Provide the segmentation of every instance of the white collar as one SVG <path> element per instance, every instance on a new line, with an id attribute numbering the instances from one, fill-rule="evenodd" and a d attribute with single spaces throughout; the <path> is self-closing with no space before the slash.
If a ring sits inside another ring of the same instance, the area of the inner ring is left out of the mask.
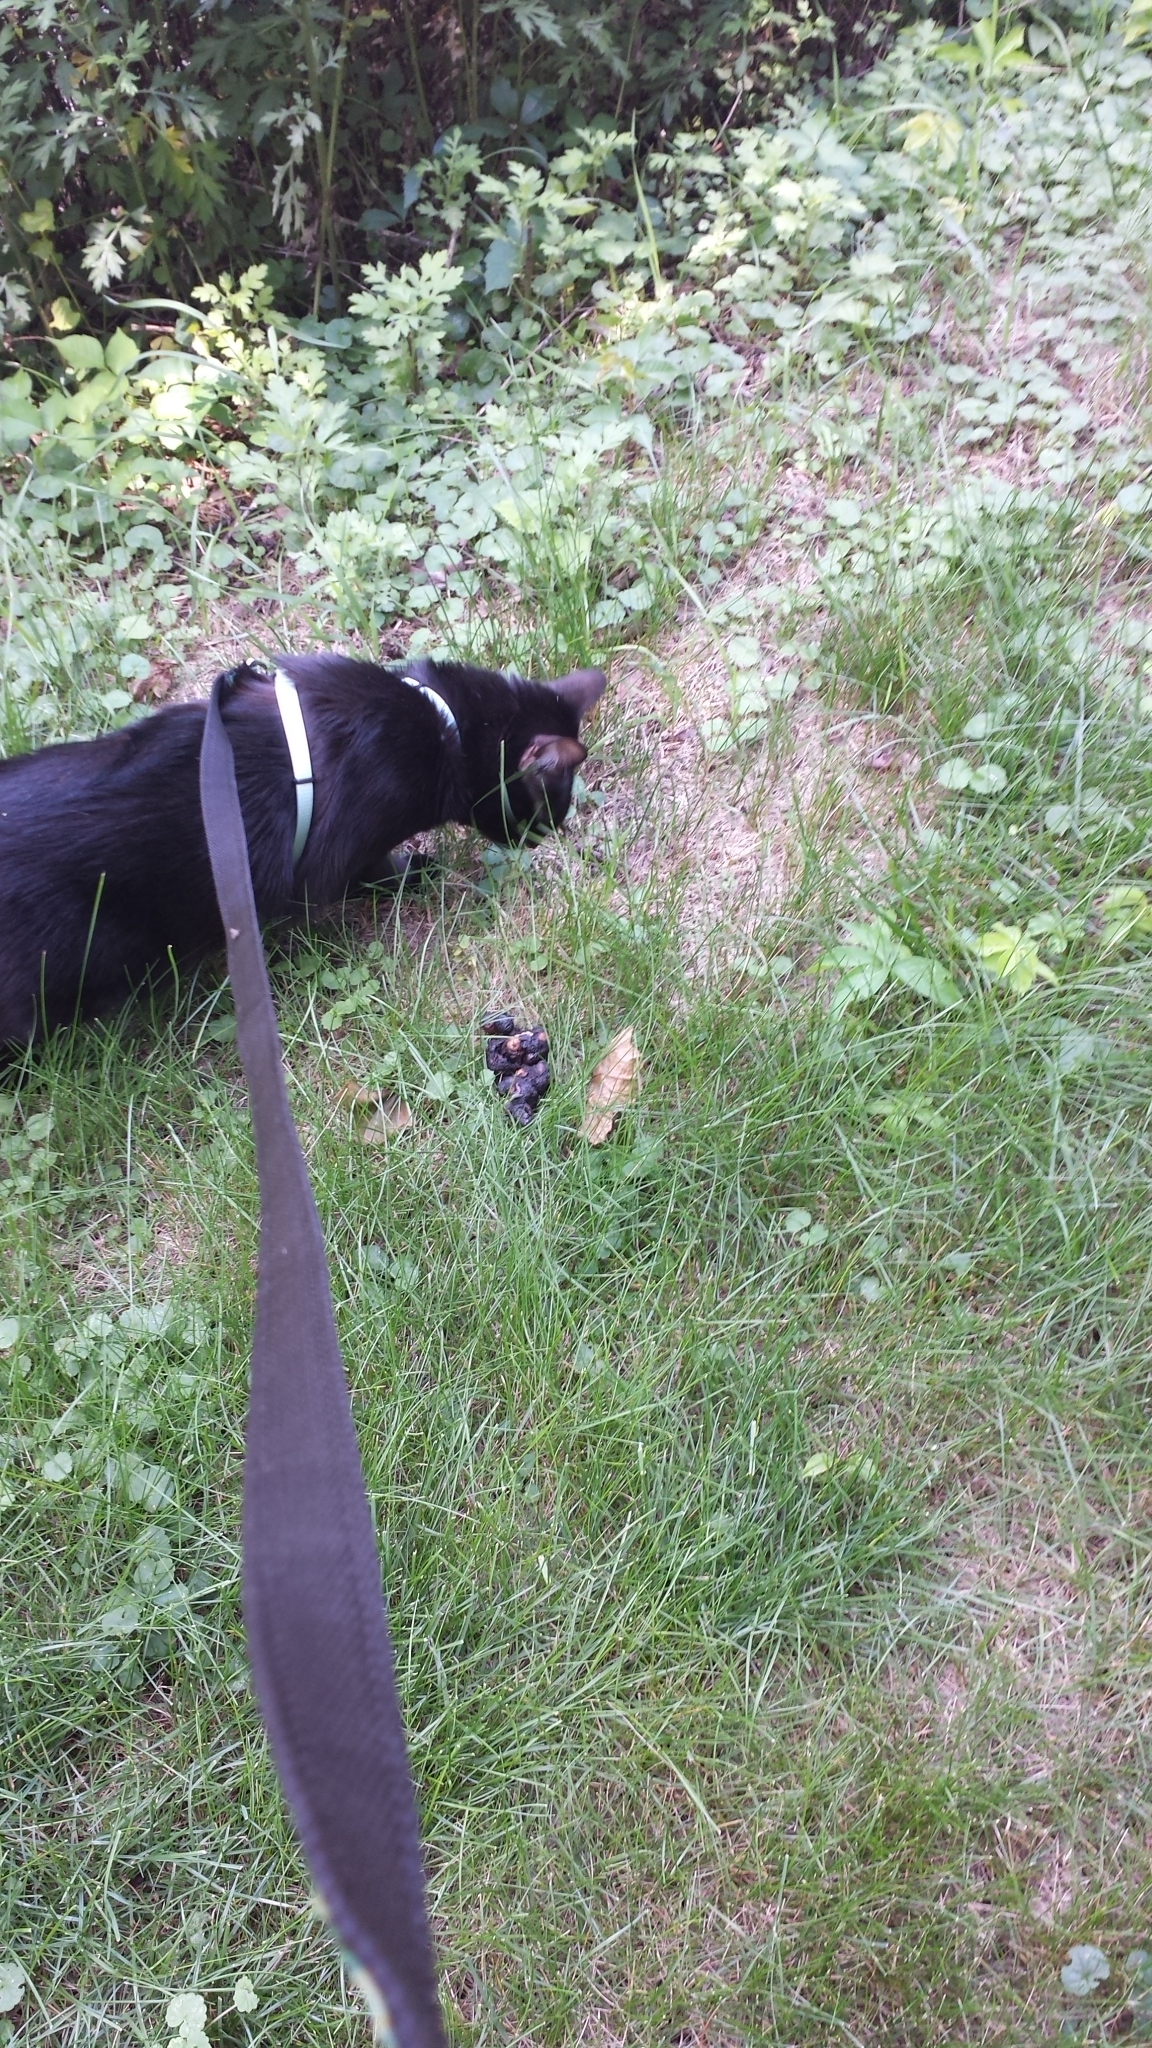
<path id="1" fill-rule="evenodd" d="M 296 794 L 296 826 L 292 852 L 293 865 L 298 864 L 308 839 L 314 808 L 314 778 L 306 727 L 296 685 L 282 671 L 276 670 L 274 678 L 275 695 L 288 747 Z M 401 672 L 400 680 L 418 691 L 432 704 L 445 730 L 458 734 L 458 723 L 449 705 L 433 687 L 417 678 Z"/>
<path id="2" fill-rule="evenodd" d="M 282 671 L 276 670 L 274 678 L 275 695 L 289 752 L 296 793 L 296 826 L 292 852 L 293 865 L 298 863 L 307 841 L 312 821 L 314 801 L 314 781 L 310 751 L 304 719 L 296 686 Z"/>
<path id="3" fill-rule="evenodd" d="M 401 671 L 400 680 L 421 693 L 435 708 L 445 729 L 458 734 L 458 722 L 450 707 L 442 696 L 431 685 Z"/>

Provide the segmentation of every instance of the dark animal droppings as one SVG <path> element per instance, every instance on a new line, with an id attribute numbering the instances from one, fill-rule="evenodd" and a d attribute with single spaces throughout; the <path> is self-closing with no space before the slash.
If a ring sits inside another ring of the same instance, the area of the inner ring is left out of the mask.
<path id="1" fill-rule="evenodd" d="M 518 1032 L 511 1012 L 489 1015 L 482 1021 L 481 1028 L 488 1040 L 485 1050 L 485 1060 L 508 1115 L 521 1127 L 531 1122 L 544 1095 L 550 1086 L 549 1039 L 540 1025 Z"/>

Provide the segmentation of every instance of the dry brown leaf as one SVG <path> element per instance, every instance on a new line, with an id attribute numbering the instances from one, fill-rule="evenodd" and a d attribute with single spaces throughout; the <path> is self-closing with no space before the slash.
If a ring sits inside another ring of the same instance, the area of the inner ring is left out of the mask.
<path id="1" fill-rule="evenodd" d="M 396 1096 L 382 1096 L 377 1098 L 377 1107 L 372 1115 L 361 1128 L 359 1136 L 364 1144 L 381 1144 L 410 1127 L 413 1120 L 412 1113 L 408 1105 Z"/>
<path id="2" fill-rule="evenodd" d="M 363 1118 L 364 1111 L 372 1111 L 359 1125 L 357 1135 L 366 1144 L 380 1144 L 409 1127 L 413 1121 L 412 1113 L 407 1104 L 394 1094 L 386 1094 L 350 1080 L 342 1086 L 337 1095 L 337 1103 Z"/>
<path id="3" fill-rule="evenodd" d="M 131 693 L 136 702 L 157 701 L 169 694 L 176 680 L 176 672 L 173 664 L 163 660 L 156 660 L 147 675 L 136 680 L 132 686 Z"/>
<path id="4" fill-rule="evenodd" d="M 589 1083 L 585 1114 L 580 1133 L 592 1146 L 599 1146 L 606 1142 L 613 1128 L 617 1115 L 635 1100 L 641 1083 L 642 1064 L 633 1028 L 629 1025 L 612 1040 L 594 1070 Z"/>
<path id="5" fill-rule="evenodd" d="M 336 1098 L 338 1105 L 356 1110 L 364 1108 L 371 1109 L 379 1105 L 380 1097 L 379 1092 L 370 1089 L 357 1082 L 350 1080 L 341 1087 Z"/>

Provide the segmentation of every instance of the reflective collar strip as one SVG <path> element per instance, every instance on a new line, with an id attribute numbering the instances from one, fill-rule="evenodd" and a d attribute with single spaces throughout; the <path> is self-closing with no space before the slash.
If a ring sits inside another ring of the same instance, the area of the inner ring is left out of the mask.
<path id="1" fill-rule="evenodd" d="M 296 826 L 292 852 L 293 865 L 298 863 L 308 839 L 314 808 L 314 778 L 306 728 L 296 686 L 283 672 L 277 670 L 274 679 L 275 695 L 289 752 L 296 793 Z M 444 728 L 458 735 L 458 723 L 449 705 L 435 689 L 415 677 L 403 673 L 401 680 L 421 693 L 436 711 Z"/>
<path id="2" fill-rule="evenodd" d="M 435 708 L 445 729 L 458 734 L 458 724 L 456 718 L 448 704 L 436 690 L 416 677 L 401 673 L 400 680 L 420 692 Z"/>
<path id="3" fill-rule="evenodd" d="M 313 817 L 314 797 L 314 782 L 311 758 L 306 729 L 296 685 L 278 669 L 274 679 L 275 695 L 289 752 L 296 793 L 296 826 L 292 852 L 293 865 L 298 863 L 307 841 Z"/>

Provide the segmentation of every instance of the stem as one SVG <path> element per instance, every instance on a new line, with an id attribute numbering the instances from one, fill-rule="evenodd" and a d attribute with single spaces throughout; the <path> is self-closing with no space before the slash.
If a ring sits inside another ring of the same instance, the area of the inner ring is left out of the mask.
<path id="1" fill-rule="evenodd" d="M 167 290 L 174 300 L 178 295 L 178 289 L 168 256 L 166 237 L 153 216 L 140 170 L 137 152 L 130 148 L 129 158 L 141 208 L 152 222 L 154 242 L 159 256 L 160 266 Z"/>
<path id="2" fill-rule="evenodd" d="M 468 91 L 470 120 L 474 122 L 478 119 L 478 51 L 480 12 L 481 0 L 473 0 L 472 9 L 472 29 L 468 81 Z"/>
<path id="3" fill-rule="evenodd" d="M 632 16 L 626 55 L 624 61 L 624 71 L 621 77 L 614 116 L 616 123 L 620 120 L 626 91 L 629 83 L 636 36 L 643 0 L 637 0 Z"/>
<path id="4" fill-rule="evenodd" d="M 316 264 L 313 293 L 312 318 L 318 318 L 323 277 L 326 222 L 325 160 L 322 144 L 315 144 L 321 199 L 321 209 L 317 235 Z M 321 102 L 320 76 L 311 11 L 310 0 L 302 0 L 301 13 L 305 59 L 309 81 L 309 90 L 313 109 L 319 117 Z"/>
<path id="5" fill-rule="evenodd" d="M 411 9 L 411 0 L 403 0 L 403 11 L 410 58 L 420 110 L 422 132 L 426 137 L 431 135 L 432 127 L 420 64 Z"/>
<path id="6" fill-rule="evenodd" d="M 337 312 L 340 298 L 338 237 L 332 200 L 334 159 L 345 76 L 351 0 L 345 0 L 340 36 L 335 56 L 336 74 L 328 133 L 326 158 L 322 174 L 320 247 L 326 240 Z M 319 291 L 315 295 L 314 315 L 319 311 Z M 321 274 L 318 262 L 317 280 Z"/>

